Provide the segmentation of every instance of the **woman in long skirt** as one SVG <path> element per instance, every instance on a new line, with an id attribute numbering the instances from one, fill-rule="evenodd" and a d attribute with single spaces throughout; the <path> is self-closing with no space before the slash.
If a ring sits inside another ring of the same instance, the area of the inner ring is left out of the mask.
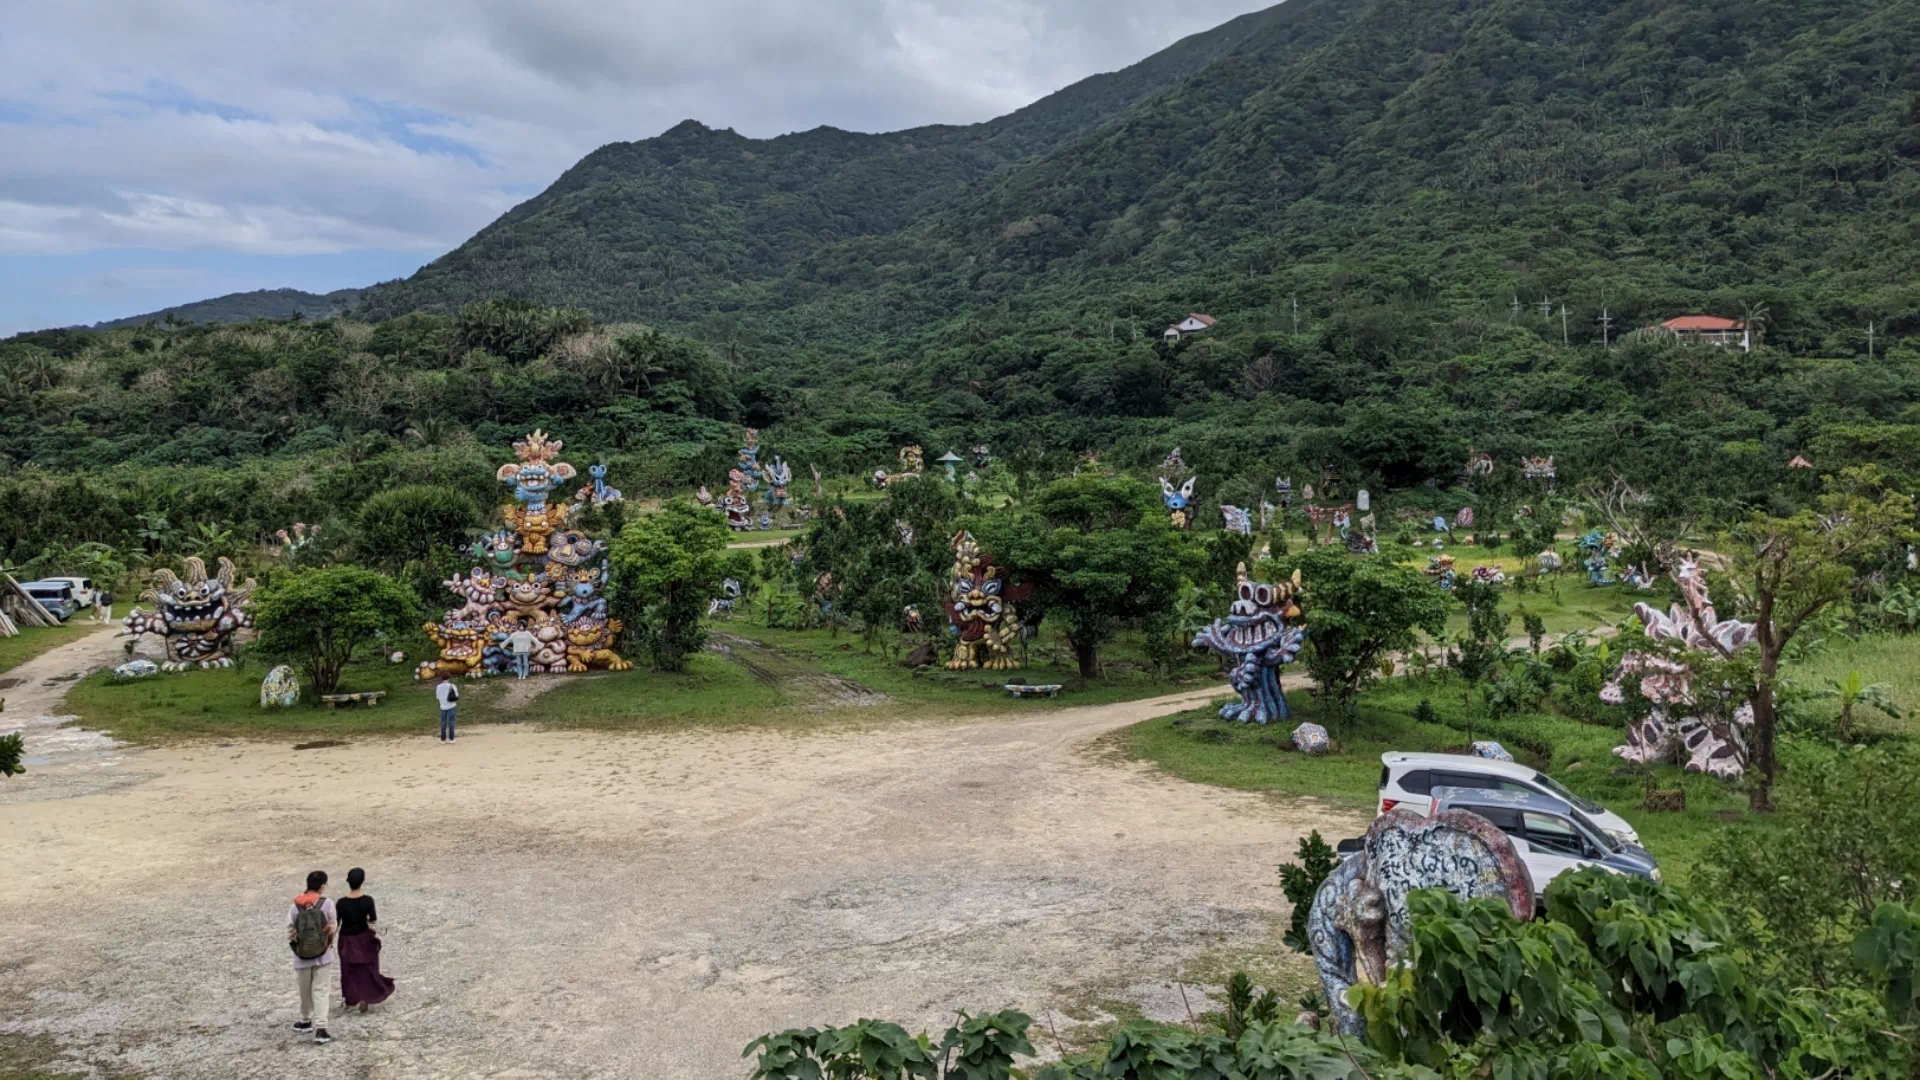
<path id="1" fill-rule="evenodd" d="M 374 898 L 362 892 L 365 870 L 355 867 L 347 875 L 349 894 L 334 904 L 339 923 L 339 955 L 343 997 L 348 1010 L 356 1006 L 364 1014 L 368 1006 L 386 1000 L 393 991 L 395 982 L 381 973 L 379 962 L 381 943 L 375 928 L 377 917 Z"/>

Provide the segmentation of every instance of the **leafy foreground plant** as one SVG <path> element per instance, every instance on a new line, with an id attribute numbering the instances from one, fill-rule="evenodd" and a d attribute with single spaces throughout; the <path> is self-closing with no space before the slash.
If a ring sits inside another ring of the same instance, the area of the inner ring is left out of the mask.
<path id="1" fill-rule="evenodd" d="M 1916 970 L 1920 970 L 1920 915 L 1899 905 L 1885 905 L 1853 947 L 1870 989 L 1806 990 L 1760 977 L 1761 963 L 1731 946 L 1728 919 L 1717 907 L 1659 883 L 1591 870 L 1561 876 L 1548 888 L 1546 917 L 1517 923 L 1498 902 L 1464 903 L 1438 890 L 1413 893 L 1408 961 L 1379 985 L 1356 987 L 1351 996 L 1368 1021 L 1366 1044 L 1279 1020 L 1270 994 L 1257 1000 L 1243 975 L 1229 983 L 1229 1019 L 1212 1032 L 1142 1020 L 1126 1025 L 1101 1046 L 1023 1070 L 1016 1059 L 1034 1054 L 1025 1036 L 1032 1020 L 1017 1011 L 967 1018 L 936 1042 L 883 1021 L 863 1020 L 849 1027 L 790 1031 L 756 1040 L 745 1053 L 760 1055 L 753 1080 L 1288 1080 L 1461 1080 L 1484 1077 L 1506 1080 L 1717 1078 L 1912 1077 L 1915 1070 Z"/>

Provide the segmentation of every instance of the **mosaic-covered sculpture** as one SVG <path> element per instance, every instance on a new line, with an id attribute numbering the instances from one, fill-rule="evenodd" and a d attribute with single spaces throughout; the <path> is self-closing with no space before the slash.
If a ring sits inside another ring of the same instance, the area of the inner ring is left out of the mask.
<path id="1" fill-rule="evenodd" d="M 883 468 L 875 470 L 872 476 L 873 486 L 884 491 L 890 484 L 912 477 L 918 477 L 924 471 L 924 458 L 922 448 L 918 445 L 909 445 L 902 448 L 899 453 L 900 472 L 890 474 Z"/>
<path id="2" fill-rule="evenodd" d="M 1549 548 L 1541 551 L 1536 558 L 1542 572 L 1553 573 L 1563 568 L 1564 561 L 1561 555 L 1553 549 Z"/>
<path id="3" fill-rule="evenodd" d="M 424 629 L 438 649 L 438 656 L 415 667 L 416 679 L 450 676 L 478 678 L 510 671 L 509 635 L 524 627 L 536 637 L 528 670 L 545 673 L 591 668 L 625 669 L 611 649 L 620 622 L 609 619 L 604 591 L 609 578 L 605 542 L 565 526 L 573 505 L 603 505 L 623 499 L 619 491 L 607 485 L 603 465 L 590 468 L 591 483 L 566 502 L 553 499 L 556 483 L 576 475 L 571 466 L 554 460 L 564 444 L 538 430 L 513 445 L 520 464 L 501 467 L 497 478 L 513 486 L 514 502 L 501 509 L 507 526 L 482 538 L 471 548 L 477 564 L 443 583 L 460 605 Z"/>
<path id="4" fill-rule="evenodd" d="M 1442 590 L 1451 591 L 1456 583 L 1455 557 L 1448 554 L 1440 554 L 1429 557 L 1429 562 L 1423 573 L 1434 580 Z"/>
<path id="5" fill-rule="evenodd" d="M 234 563 L 224 556 L 216 560 L 217 572 L 210 578 L 201 559 L 191 556 L 185 560 L 185 578 L 176 577 L 170 569 L 155 570 L 139 599 L 154 606 L 152 613 L 135 609 L 122 623 L 132 636 L 150 633 L 163 637 L 166 659 L 161 665 L 162 671 L 182 671 L 191 667 L 224 668 L 232 667 L 232 638 L 237 630 L 252 626 L 252 617 L 242 609 L 250 600 L 257 583 L 250 578 L 236 585 Z"/>
<path id="6" fill-rule="evenodd" d="M 1506 580 L 1506 575 L 1503 569 L 1497 565 L 1487 564 L 1481 564 L 1474 567 L 1472 574 L 1472 581 L 1481 584 L 1503 584 Z"/>
<path id="7" fill-rule="evenodd" d="M 753 527 L 752 510 L 746 494 L 746 476 L 738 469 L 728 471 L 729 486 L 719 502 L 729 527 L 737 531 L 749 530 Z"/>
<path id="8" fill-rule="evenodd" d="M 738 450 L 735 468 L 743 475 L 747 492 L 756 492 L 760 489 L 761 467 L 758 460 L 758 432 L 757 428 L 747 427 L 744 433 L 744 445 Z"/>
<path id="9" fill-rule="evenodd" d="M 1309 631 L 1300 622 L 1301 577 L 1297 569 L 1290 580 L 1272 584 L 1250 580 L 1244 562 L 1237 567 L 1237 593 L 1227 615 L 1201 630 L 1191 641 L 1192 647 L 1209 649 L 1230 661 L 1229 683 L 1241 696 L 1241 700 L 1221 707 L 1220 714 L 1226 720 L 1264 724 L 1289 718 L 1288 708 L 1279 682 L 1279 667 L 1295 659 Z"/>
<path id="10" fill-rule="evenodd" d="M 992 457 L 989 447 L 983 443 L 971 447 L 970 451 L 973 467 L 977 469 L 986 469 L 991 463 Z"/>
<path id="11" fill-rule="evenodd" d="M 1475 514 L 1471 505 L 1461 508 L 1456 514 L 1454 520 L 1454 528 L 1473 528 L 1475 520 Z"/>
<path id="12" fill-rule="evenodd" d="M 1469 478 L 1492 475 L 1495 467 L 1495 463 L 1491 454 L 1485 451 L 1470 448 L 1467 463 L 1463 473 Z"/>
<path id="13" fill-rule="evenodd" d="M 957 634 L 953 658 L 947 665 L 948 670 L 1013 670 L 1021 666 L 1010 650 L 1021 630 L 1015 604 L 1029 594 L 1031 586 L 1010 584 L 1006 568 L 997 564 L 991 555 L 981 551 L 971 534 L 964 531 L 953 536 L 952 545 L 955 554 L 949 597 L 945 606 Z"/>
<path id="14" fill-rule="evenodd" d="M 1391 969 L 1404 963 L 1412 939 L 1408 895 L 1418 889 L 1441 888 L 1464 900 L 1495 898 L 1505 901 L 1516 920 L 1529 920 L 1535 911 L 1532 878 L 1508 836 L 1484 818 L 1465 810 L 1449 810 L 1423 817 L 1403 808 L 1378 816 L 1363 838 L 1362 850 L 1335 867 L 1316 892 L 1308 918 L 1308 938 L 1336 1032 L 1365 1037 L 1365 1022 L 1346 1000 L 1347 991 L 1356 984 L 1380 984 Z"/>
<path id="15" fill-rule="evenodd" d="M 786 506 L 790 500 L 789 487 L 792 481 L 792 469 L 779 455 L 775 455 L 766 469 L 766 475 L 769 485 L 769 491 L 764 504 L 769 508 L 776 510 Z"/>
<path id="16" fill-rule="evenodd" d="M 1291 732 L 1290 740 L 1296 751 L 1307 756 L 1323 756 L 1331 751 L 1332 746 L 1330 735 L 1324 726 L 1312 723 L 1302 723 Z"/>
<path id="17" fill-rule="evenodd" d="M 260 689 L 259 700 L 261 708 L 289 708 L 299 703 L 301 693 L 297 676 L 291 666 L 282 664 L 271 669 L 263 680 Z"/>
<path id="18" fill-rule="evenodd" d="M 1222 504 L 1221 509 L 1224 521 L 1224 527 L 1226 531 L 1245 536 L 1251 535 L 1252 529 L 1252 519 L 1250 511 L 1246 508 Z"/>
<path id="19" fill-rule="evenodd" d="M 1290 476 L 1276 477 L 1275 489 L 1282 512 L 1290 508 L 1293 491 L 1293 486 Z"/>
<path id="20" fill-rule="evenodd" d="M 589 465 L 590 484 L 576 493 L 575 500 L 596 507 L 623 500 L 622 492 L 604 483 L 609 468 L 604 464 Z"/>
<path id="21" fill-rule="evenodd" d="M 1191 504 L 1196 478 L 1190 477 L 1177 490 L 1170 480 L 1164 479 L 1160 480 L 1163 491 L 1163 503 L 1168 511 L 1171 521 L 1175 528 L 1184 530 L 1190 528 L 1192 519 Z"/>
<path id="22" fill-rule="evenodd" d="M 1522 463 L 1523 478 L 1527 480 L 1555 480 L 1557 472 L 1553 456 L 1549 455 L 1544 457 L 1536 456 L 1523 458 Z"/>
<path id="23" fill-rule="evenodd" d="M 713 617 L 722 614 L 732 614 L 736 603 L 742 595 L 742 586 L 739 580 L 729 577 L 723 579 L 720 596 L 710 599 L 707 615 Z"/>
<path id="24" fill-rule="evenodd" d="M 1615 583 L 1610 566 L 1610 560 L 1618 555 L 1621 549 L 1618 539 L 1609 534 L 1604 534 L 1596 528 L 1581 536 L 1576 545 L 1583 557 L 1582 565 L 1588 572 L 1590 585 L 1606 585 Z"/>
<path id="25" fill-rule="evenodd" d="M 1614 677 L 1600 692 L 1602 700 L 1617 705 L 1625 702 L 1625 681 L 1638 676 L 1638 691 L 1651 705 L 1647 717 L 1629 727 L 1627 744 L 1613 749 L 1615 755 L 1632 763 L 1649 764 L 1682 758 L 1685 769 L 1730 780 L 1744 774 L 1753 715 L 1750 703 L 1739 704 L 1722 731 L 1692 712 L 1697 703 L 1692 686 L 1692 670 L 1683 660 L 1632 650 L 1623 655 Z M 1674 576 L 1684 599 L 1664 612 L 1642 602 L 1633 608 L 1649 640 L 1676 642 L 1686 650 L 1716 656 L 1732 655 L 1753 641 L 1757 624 L 1718 618 L 1698 564 L 1684 559 L 1675 565 Z"/>
<path id="26" fill-rule="evenodd" d="M 1651 591 L 1654 587 L 1658 575 L 1650 571 L 1644 560 L 1640 565 L 1629 567 L 1622 580 L 1625 585 L 1638 591 Z"/>

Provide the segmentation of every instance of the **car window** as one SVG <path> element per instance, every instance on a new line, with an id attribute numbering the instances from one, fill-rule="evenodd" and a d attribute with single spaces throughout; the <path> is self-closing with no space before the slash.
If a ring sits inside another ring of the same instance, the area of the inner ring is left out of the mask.
<path id="1" fill-rule="evenodd" d="M 1541 813 L 1527 812 L 1523 815 L 1527 839 L 1537 849 L 1577 858 L 1586 856 L 1586 844 L 1580 834 L 1563 818 Z"/>
<path id="2" fill-rule="evenodd" d="M 1524 836 L 1524 827 L 1520 811 L 1510 809 L 1490 807 L 1475 807 L 1472 812 L 1486 819 L 1504 832 L 1514 836 Z"/>
<path id="3" fill-rule="evenodd" d="M 1407 793 L 1425 796 L 1430 795 L 1433 784 L 1433 774 L 1425 770 L 1416 770 L 1404 774 L 1400 781 L 1400 788 Z"/>
<path id="4" fill-rule="evenodd" d="M 1605 808 L 1575 794 L 1553 778 L 1544 773 L 1536 772 L 1533 778 L 1540 788 L 1589 814 L 1603 813 Z"/>
<path id="5" fill-rule="evenodd" d="M 1498 782 L 1490 777 L 1474 774 L 1445 772 L 1447 773 L 1436 773 L 1432 786 L 1450 786 L 1459 788 L 1485 790 L 1498 790 Z"/>

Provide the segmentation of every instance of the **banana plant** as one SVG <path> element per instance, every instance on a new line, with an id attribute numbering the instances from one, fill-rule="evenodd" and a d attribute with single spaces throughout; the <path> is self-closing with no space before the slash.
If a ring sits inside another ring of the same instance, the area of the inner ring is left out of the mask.
<path id="1" fill-rule="evenodd" d="M 1843 680 L 1827 680 L 1828 694 L 1839 701 L 1838 734 L 1843 741 L 1851 743 L 1855 707 L 1864 705 L 1876 709 L 1893 720 L 1901 719 L 1902 715 L 1893 698 L 1891 687 L 1886 684 L 1866 684 L 1859 669 L 1851 669 Z"/>

